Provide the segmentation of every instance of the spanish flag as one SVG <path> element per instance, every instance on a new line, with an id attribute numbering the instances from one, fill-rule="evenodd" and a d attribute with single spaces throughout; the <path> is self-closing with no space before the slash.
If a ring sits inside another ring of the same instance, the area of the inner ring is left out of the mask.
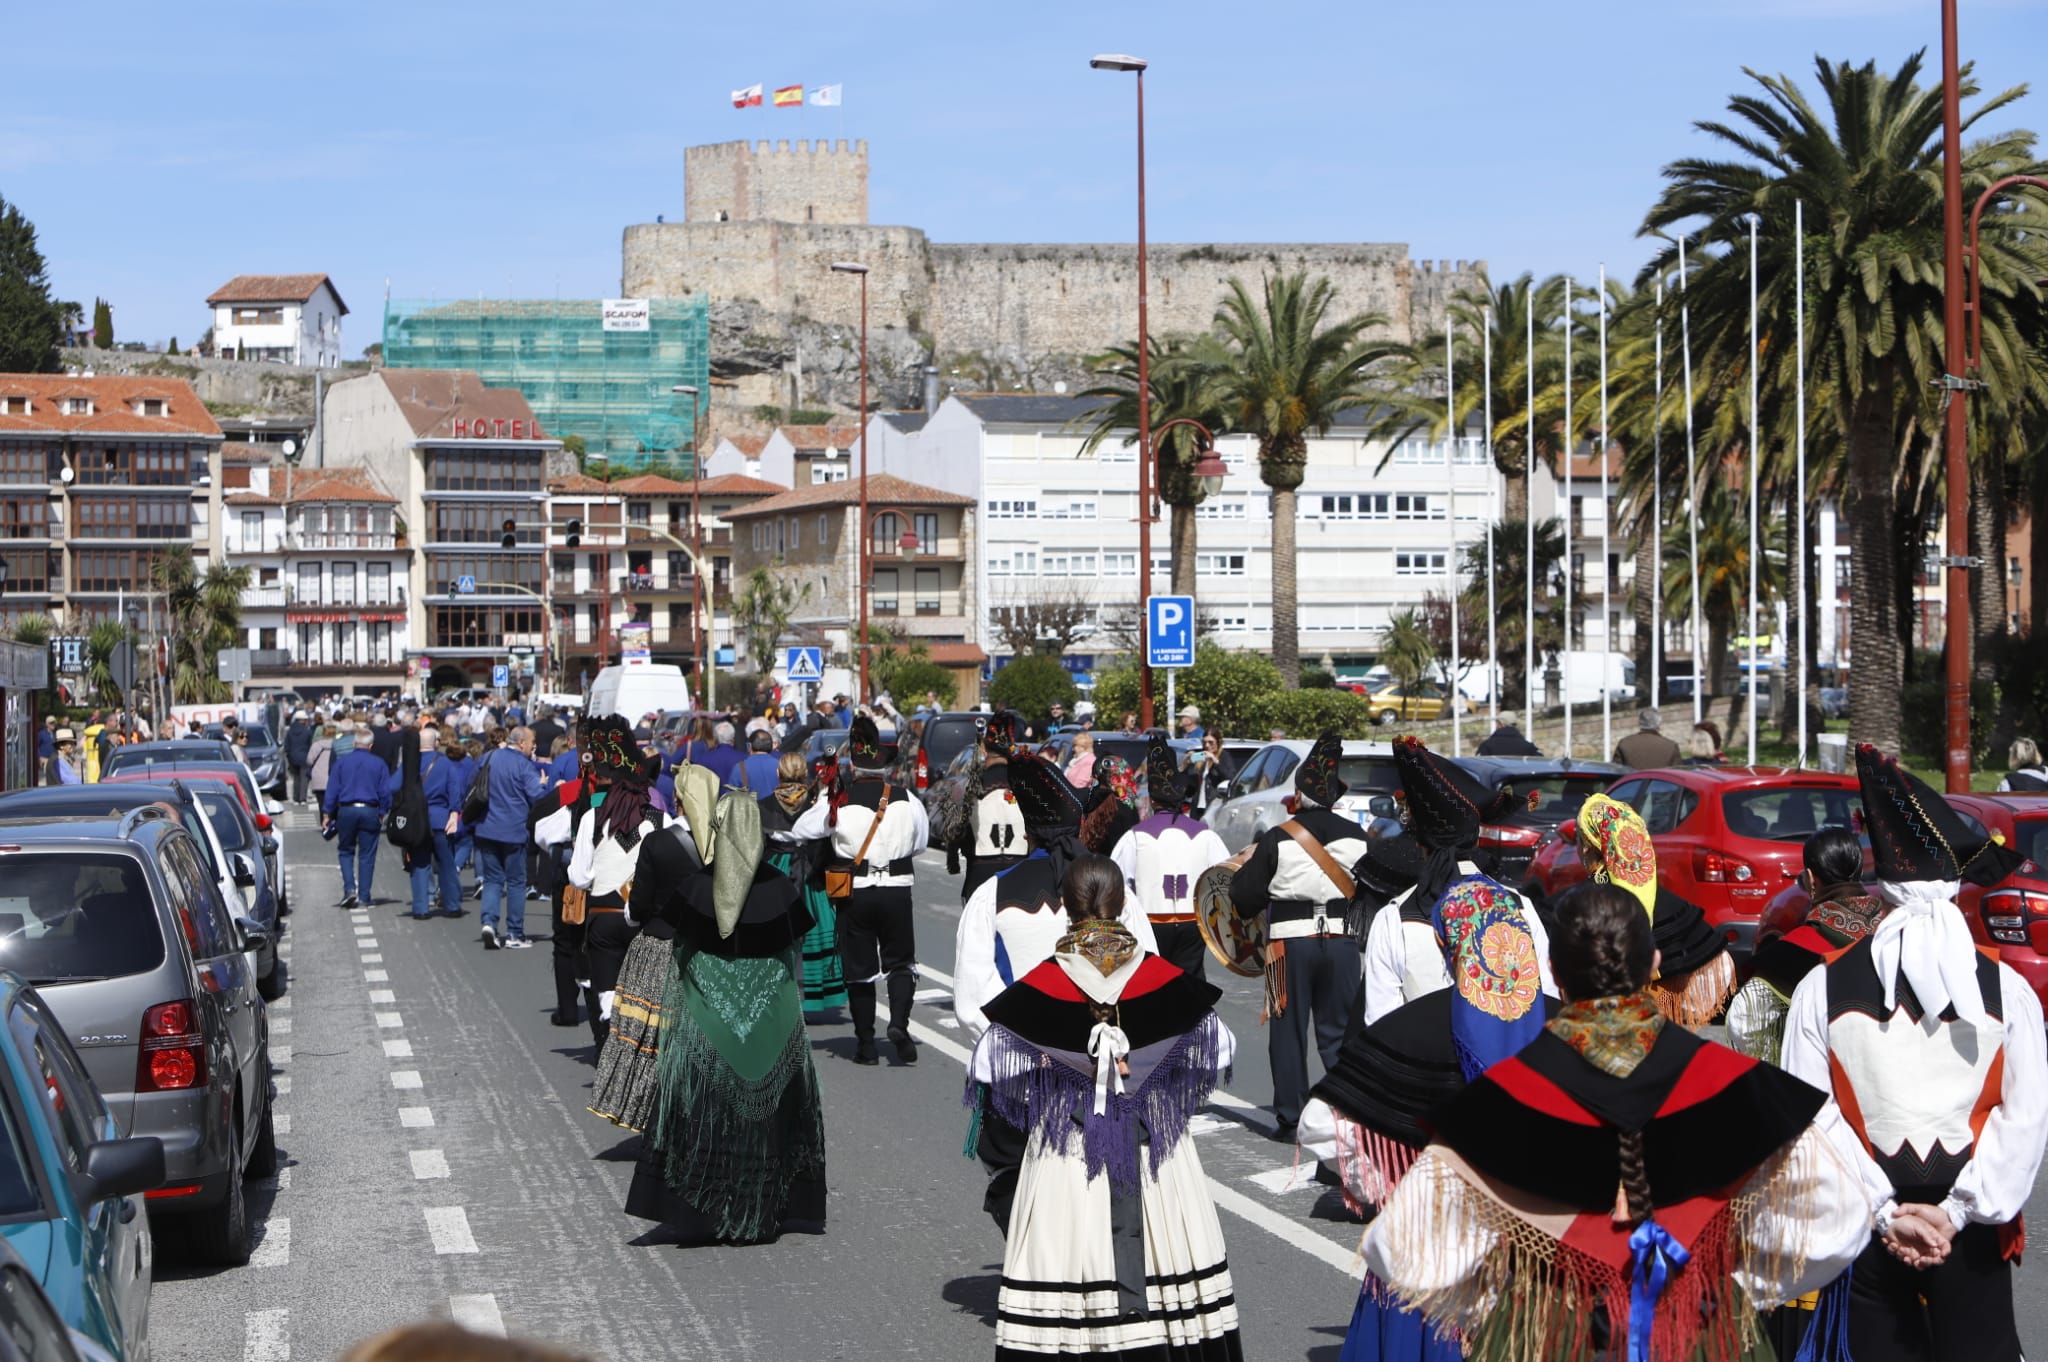
<path id="1" fill-rule="evenodd" d="M 801 84 L 776 89 L 773 94 L 773 105 L 778 108 L 787 107 L 802 107 L 804 103 L 804 88 Z"/>

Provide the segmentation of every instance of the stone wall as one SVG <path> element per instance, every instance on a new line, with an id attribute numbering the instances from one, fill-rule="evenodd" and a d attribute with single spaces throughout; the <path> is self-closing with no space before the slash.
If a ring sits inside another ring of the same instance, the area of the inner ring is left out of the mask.
<path id="1" fill-rule="evenodd" d="M 329 384 L 361 371 L 353 369 L 318 370 L 312 367 L 184 355 L 177 356 L 86 348 L 61 351 L 61 362 L 65 370 L 109 375 L 157 376 L 190 382 L 201 400 L 220 415 L 258 415 L 311 417 L 314 410 L 314 375 L 324 373 Z"/>
<path id="2" fill-rule="evenodd" d="M 765 222 L 637 224 L 624 229 L 622 297 L 680 297 L 703 291 L 714 299 L 758 302 L 770 312 L 856 328 L 860 320 L 860 283 L 856 276 L 831 272 L 833 261 L 855 261 L 869 265 L 868 290 L 871 326 L 886 323 L 923 328 L 931 312 L 932 253 L 923 233 L 915 228 L 850 225 L 807 225 Z"/>
<path id="3" fill-rule="evenodd" d="M 782 140 L 733 141 L 685 149 L 685 220 L 690 223 L 742 223 L 772 221 L 800 224 L 865 224 L 868 220 L 868 166 L 866 142 Z"/>

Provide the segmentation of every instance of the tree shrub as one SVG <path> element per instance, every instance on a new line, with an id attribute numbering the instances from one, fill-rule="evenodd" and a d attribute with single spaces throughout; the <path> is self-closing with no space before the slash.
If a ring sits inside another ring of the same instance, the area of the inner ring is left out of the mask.
<path id="1" fill-rule="evenodd" d="M 923 658 L 906 658 L 890 672 L 887 687 L 899 710 L 909 713 L 922 703 L 927 691 L 936 692 L 942 709 L 953 710 L 957 698 L 958 684 L 955 673 L 940 665 Z"/>
<path id="2" fill-rule="evenodd" d="M 1255 705 L 1251 724 L 1244 735 L 1263 737 L 1276 728 L 1292 739 L 1313 740 L 1327 730 L 1336 729 L 1346 738 L 1363 739 L 1373 736 L 1371 706 L 1366 698 L 1344 690 L 1307 689 L 1291 691 L 1280 689 L 1264 697 Z"/>
<path id="3" fill-rule="evenodd" d="M 1194 704 L 1200 710 L 1204 729 L 1232 736 L 1248 736 L 1266 731 L 1256 726 L 1255 705 L 1283 687 L 1274 662 L 1265 654 L 1231 650 L 1207 641 L 1198 644 L 1194 666 L 1180 670 L 1176 682 L 1176 705 Z M 1123 713 L 1138 708 L 1138 671 L 1134 665 L 1097 671 L 1096 676 L 1097 726 L 1114 727 Z M 1174 716 L 1167 712 L 1167 678 L 1163 671 L 1153 672 L 1155 723 L 1162 728 L 1176 728 Z"/>
<path id="4" fill-rule="evenodd" d="M 1057 658 L 1039 655 L 1016 659 L 996 673 L 990 688 L 990 700 L 997 708 L 1013 710 L 1040 725 L 1048 721 L 1052 704 L 1064 704 L 1071 710 L 1077 699 L 1077 691 L 1071 676 Z"/>

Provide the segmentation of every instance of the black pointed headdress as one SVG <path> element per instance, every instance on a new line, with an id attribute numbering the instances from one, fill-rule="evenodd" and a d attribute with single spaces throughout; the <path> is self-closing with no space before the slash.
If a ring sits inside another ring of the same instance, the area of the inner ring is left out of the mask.
<path id="1" fill-rule="evenodd" d="M 602 772 L 613 775 L 630 771 L 641 758 L 641 747 L 633 735 L 630 723 L 622 716 L 614 714 L 590 719 L 584 724 L 581 736 L 582 749 L 590 765 Z"/>
<path id="2" fill-rule="evenodd" d="M 1325 808 L 1330 807 L 1347 792 L 1348 786 L 1339 778 L 1339 764 L 1342 753 L 1342 737 L 1334 729 L 1321 734 L 1296 769 L 1294 783 L 1297 793 Z"/>
<path id="3" fill-rule="evenodd" d="M 1063 774 L 1049 762 L 1033 754 L 1019 753 L 1009 758 L 1008 779 L 1027 830 L 1036 834 L 1043 830 L 1074 829 L 1079 827 L 1082 810 L 1079 794 Z"/>
<path id="4" fill-rule="evenodd" d="M 1192 794 L 1187 774 L 1181 771 L 1170 747 L 1164 737 L 1154 733 L 1149 740 L 1146 761 L 1147 794 L 1154 810 L 1179 811 L 1189 802 Z"/>
<path id="5" fill-rule="evenodd" d="M 1455 850 L 1475 846 L 1484 823 L 1505 813 L 1513 804 L 1513 792 L 1490 790 L 1468 771 L 1428 750 L 1417 738 L 1405 737 L 1394 742 L 1394 756 L 1413 834 L 1425 848 Z"/>
<path id="6" fill-rule="evenodd" d="M 1912 774 L 1870 744 L 1857 747 L 1856 764 L 1867 834 L 1872 848 L 1876 878 L 1890 882 L 1967 880 L 1982 886 L 1993 885 L 2015 871 L 2027 859 Z"/>
<path id="7" fill-rule="evenodd" d="M 879 730 L 872 716 L 862 713 L 854 716 L 850 724 L 846 746 L 847 753 L 855 766 L 870 770 L 882 766 L 883 754 Z"/>

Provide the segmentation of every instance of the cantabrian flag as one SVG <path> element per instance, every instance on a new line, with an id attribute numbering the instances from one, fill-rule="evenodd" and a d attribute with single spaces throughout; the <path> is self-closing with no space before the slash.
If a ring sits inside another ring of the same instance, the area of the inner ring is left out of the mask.
<path id="1" fill-rule="evenodd" d="M 801 84 L 777 88 L 773 94 L 773 103 L 776 108 L 801 107 L 804 103 L 804 88 Z"/>
<path id="2" fill-rule="evenodd" d="M 735 108 L 758 107 L 763 103 L 763 85 L 758 83 L 732 92 L 732 101 Z"/>
<path id="3" fill-rule="evenodd" d="M 809 96 L 809 103 L 813 106 L 841 106 L 843 87 L 840 83 L 814 88 Z"/>

